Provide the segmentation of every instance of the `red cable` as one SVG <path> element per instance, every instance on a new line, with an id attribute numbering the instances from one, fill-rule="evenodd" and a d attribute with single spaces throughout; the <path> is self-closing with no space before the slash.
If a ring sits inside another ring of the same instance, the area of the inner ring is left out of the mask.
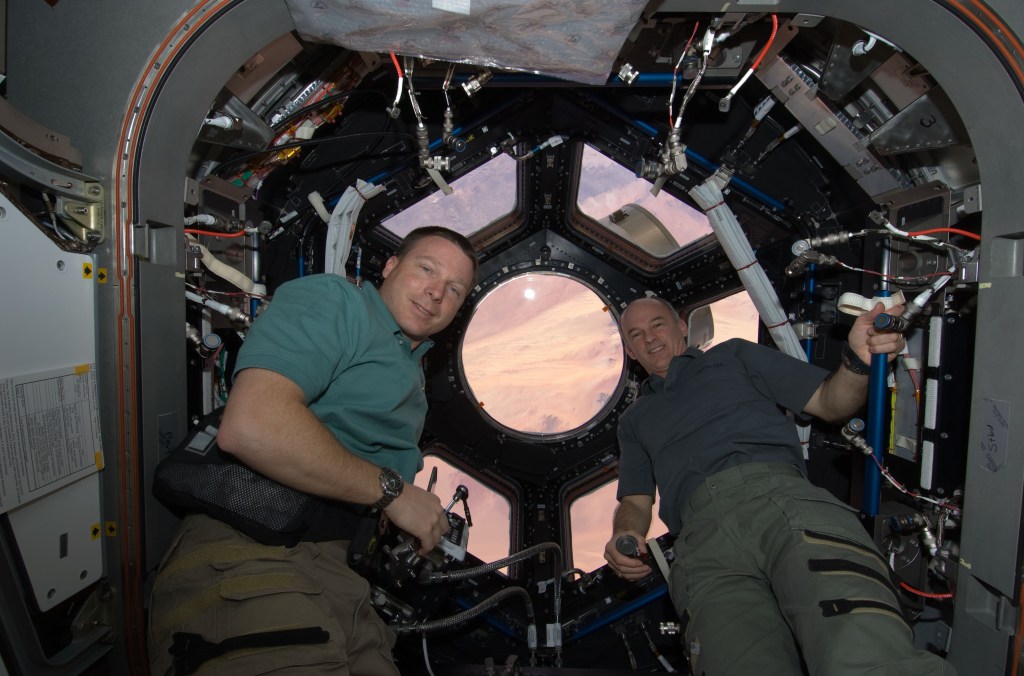
<path id="1" fill-rule="evenodd" d="M 773 42 L 777 34 L 778 24 L 777 15 L 773 14 L 772 15 L 773 28 L 770 37 L 768 41 L 756 59 L 751 67 L 751 70 L 756 70 L 767 53 Z"/>
<path id="2" fill-rule="evenodd" d="M 680 58 L 673 70 L 673 88 L 675 88 L 678 75 L 678 67 L 688 51 L 701 22 L 697 21 L 694 26 L 694 28 L 688 41 L 685 46 Z M 672 110 L 670 105 L 669 110 L 669 126 L 670 128 L 674 126 L 673 115 Z"/>
<path id="3" fill-rule="evenodd" d="M 233 233 L 226 233 L 195 229 L 189 229 L 185 228 L 184 232 L 190 234 L 194 234 L 225 238 L 236 238 L 248 234 L 243 230 Z"/>
<path id="4" fill-rule="evenodd" d="M 981 242 L 981 236 L 967 231 L 955 228 L 934 228 L 925 230 L 908 233 L 910 236 L 915 237 L 934 233 L 945 232 L 953 233 L 962 235 L 976 240 Z"/>
<path id="5" fill-rule="evenodd" d="M 950 599 L 954 597 L 954 593 L 942 593 L 942 594 L 926 592 L 916 589 L 906 583 L 901 581 L 900 583 L 900 587 L 913 594 L 928 598 L 937 599 Z"/>
<path id="6" fill-rule="evenodd" d="M 403 78 L 404 74 L 396 56 L 393 51 L 389 52 L 390 56 L 398 74 L 398 78 Z"/>
<path id="7" fill-rule="evenodd" d="M 1024 632 L 1020 631 L 1021 626 L 1024 625 L 1024 606 L 1022 606 L 1021 612 L 1018 621 L 1016 636 L 1014 643 L 1013 657 L 1011 670 L 1008 673 L 1015 675 L 1019 673 L 1018 669 L 1020 654 L 1022 637 L 1024 637 Z M 1019 598 L 1024 596 L 1024 584 L 1022 584 Z"/>

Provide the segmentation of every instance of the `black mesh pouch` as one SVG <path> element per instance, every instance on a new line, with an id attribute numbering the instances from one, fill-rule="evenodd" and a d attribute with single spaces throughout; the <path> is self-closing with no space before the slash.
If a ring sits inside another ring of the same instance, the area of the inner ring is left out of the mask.
<path id="1" fill-rule="evenodd" d="M 215 442 L 223 410 L 219 409 L 204 418 L 156 468 L 153 486 L 154 495 L 180 516 L 195 512 L 205 513 L 231 526 L 262 544 L 292 546 L 303 540 L 349 539 L 354 530 L 361 511 L 357 506 L 325 500 L 288 487 L 253 470 L 219 448 Z"/>

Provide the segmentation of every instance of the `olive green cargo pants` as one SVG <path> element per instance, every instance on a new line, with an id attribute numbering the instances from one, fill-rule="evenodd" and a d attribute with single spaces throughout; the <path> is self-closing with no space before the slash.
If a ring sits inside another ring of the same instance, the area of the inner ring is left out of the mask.
<path id="1" fill-rule="evenodd" d="M 683 526 L 674 547 L 676 557 L 671 570 L 670 590 L 675 607 L 686 623 L 685 636 L 694 676 L 798 676 L 803 673 L 801 658 L 812 676 L 917 676 L 953 676 L 954 669 L 938 656 L 913 648 L 911 630 L 905 621 L 885 563 L 852 509 L 804 479 L 793 465 L 754 463 L 725 470 L 709 478 L 689 499 L 683 515 Z"/>

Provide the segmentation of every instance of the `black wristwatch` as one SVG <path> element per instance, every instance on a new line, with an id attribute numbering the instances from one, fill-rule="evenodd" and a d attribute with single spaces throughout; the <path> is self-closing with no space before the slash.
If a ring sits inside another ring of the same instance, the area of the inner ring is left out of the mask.
<path id="1" fill-rule="evenodd" d="M 392 468 L 385 467 L 381 469 L 379 477 L 380 484 L 383 494 L 377 502 L 372 505 L 372 509 L 382 510 L 389 506 L 401 493 L 404 487 L 404 482 L 400 474 Z"/>
<path id="2" fill-rule="evenodd" d="M 858 375 L 870 375 L 871 366 L 864 362 L 853 350 L 848 343 L 844 343 L 842 354 L 842 365 L 851 372 Z"/>

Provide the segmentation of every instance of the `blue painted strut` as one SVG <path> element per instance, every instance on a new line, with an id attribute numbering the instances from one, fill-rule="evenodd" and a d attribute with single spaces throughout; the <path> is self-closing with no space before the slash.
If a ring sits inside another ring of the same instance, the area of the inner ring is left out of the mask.
<path id="1" fill-rule="evenodd" d="M 872 355 L 869 385 L 866 438 L 878 463 L 867 460 L 864 471 L 864 498 L 863 512 L 869 516 L 876 516 L 879 510 L 881 477 L 880 466 L 883 462 L 883 450 L 886 440 L 886 417 L 888 393 L 888 355 L 882 354 Z M 887 297 L 891 295 L 888 290 L 880 290 L 877 295 L 881 297 Z"/>
<path id="2" fill-rule="evenodd" d="M 564 643 L 571 643 L 579 640 L 585 636 L 624 617 L 649 604 L 667 595 L 668 591 L 667 585 L 660 585 L 653 589 L 592 622 L 584 626 L 578 631 L 566 639 Z"/>

